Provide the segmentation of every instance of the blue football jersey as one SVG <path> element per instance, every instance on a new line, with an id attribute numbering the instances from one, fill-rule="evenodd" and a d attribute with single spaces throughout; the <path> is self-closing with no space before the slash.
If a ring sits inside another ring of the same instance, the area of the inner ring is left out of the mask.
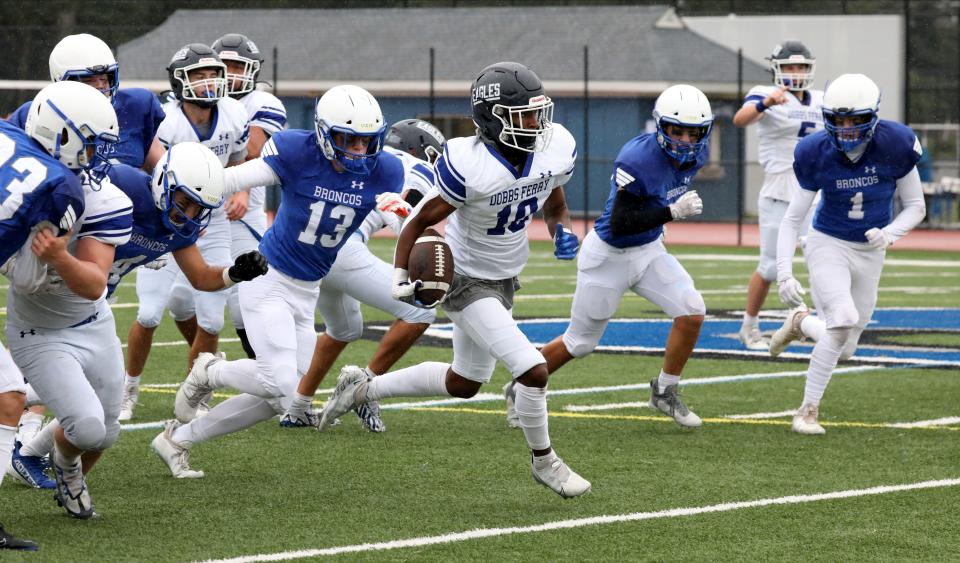
<path id="1" fill-rule="evenodd" d="M 118 117 L 120 141 L 116 143 L 103 143 L 99 145 L 96 152 L 114 164 L 123 163 L 137 168 L 141 168 L 158 129 L 165 116 L 156 96 L 147 90 L 139 88 L 118 89 L 110 101 Z M 23 130 L 31 102 L 26 102 L 9 117 L 8 121 Z"/>
<path id="2" fill-rule="evenodd" d="M 605 205 L 604 212 L 596 222 L 594 228 L 600 238 L 612 246 L 619 248 L 635 247 L 649 243 L 660 237 L 663 231 L 662 225 L 644 232 L 623 236 L 614 236 L 610 228 L 610 220 L 616 193 L 621 188 L 643 199 L 646 206 L 652 208 L 665 207 L 673 203 L 689 189 L 689 185 L 698 171 L 707 161 L 709 157 L 708 150 L 702 151 L 692 165 L 680 170 L 674 164 L 674 160 L 669 157 L 659 145 L 655 134 L 649 133 L 631 139 L 621 149 L 614 163 L 614 171 L 611 177 L 611 190 Z"/>
<path id="3" fill-rule="evenodd" d="M 263 147 L 260 157 L 276 172 L 281 184 L 282 201 L 274 222 L 261 241 L 260 249 L 271 267 L 293 278 L 306 281 L 316 281 L 326 275 L 336 258 L 338 250 L 352 233 L 358 229 L 369 212 L 376 207 L 376 195 L 386 192 L 400 193 L 404 184 L 404 170 L 399 158 L 385 152 L 381 153 L 371 174 L 366 176 L 336 171 L 317 145 L 314 131 L 288 130 L 275 133 Z"/>
<path id="4" fill-rule="evenodd" d="M 112 294 L 123 277 L 137 267 L 155 260 L 162 255 L 194 245 L 199 237 L 199 232 L 190 237 L 180 236 L 169 229 L 162 220 L 162 212 L 156 207 L 151 190 L 151 176 L 136 168 L 125 165 L 114 165 L 110 170 L 108 175 L 111 182 L 127 195 L 133 203 L 133 229 L 129 241 L 116 248 L 114 264 L 108 279 L 108 295 Z"/>
<path id="5" fill-rule="evenodd" d="M 73 227 L 75 221 L 85 210 L 84 190 L 76 174 L 50 155 L 37 143 L 19 128 L 0 120 L 0 264 L 4 263 L 23 246 L 30 234 L 32 227 L 46 220 L 58 228 L 58 236 L 62 236 Z"/>
<path id="6" fill-rule="evenodd" d="M 867 243 L 865 232 L 872 228 L 884 228 L 893 218 L 893 203 L 897 180 L 907 175 L 914 167 L 922 155 L 922 148 L 916 136 L 910 128 L 892 121 L 880 120 L 873 137 L 861 157 L 855 162 L 851 162 L 846 155 L 832 145 L 826 131 L 821 131 L 802 139 L 795 149 L 794 169 L 801 188 L 812 191 L 820 190 L 823 195 L 814 215 L 813 226 L 816 230 L 845 241 Z"/>

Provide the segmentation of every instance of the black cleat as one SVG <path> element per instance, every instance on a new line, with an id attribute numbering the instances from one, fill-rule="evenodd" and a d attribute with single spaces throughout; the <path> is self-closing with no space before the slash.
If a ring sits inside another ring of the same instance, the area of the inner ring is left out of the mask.
<path id="1" fill-rule="evenodd" d="M 29 551 L 38 551 L 39 547 L 36 543 L 30 540 L 19 538 L 11 534 L 4 529 L 2 524 L 0 524 L 0 549 L 7 549 Z"/>

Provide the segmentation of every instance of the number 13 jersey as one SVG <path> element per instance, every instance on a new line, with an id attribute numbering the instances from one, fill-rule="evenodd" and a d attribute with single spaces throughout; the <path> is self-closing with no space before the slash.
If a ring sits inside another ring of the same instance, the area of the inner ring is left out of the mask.
<path id="1" fill-rule="evenodd" d="M 492 147 L 476 137 L 462 137 L 448 140 L 442 155 L 436 164 L 436 183 L 441 198 L 458 209 L 448 219 L 445 234 L 453 254 L 455 269 L 458 273 L 479 279 L 500 280 L 517 276 L 527 262 L 529 251 L 526 230 L 534 213 L 540 210 L 553 189 L 567 183 L 573 171 L 576 157 L 576 145 L 573 137 L 561 124 L 553 123 L 553 136 L 543 151 L 529 154 L 520 172 Z"/>

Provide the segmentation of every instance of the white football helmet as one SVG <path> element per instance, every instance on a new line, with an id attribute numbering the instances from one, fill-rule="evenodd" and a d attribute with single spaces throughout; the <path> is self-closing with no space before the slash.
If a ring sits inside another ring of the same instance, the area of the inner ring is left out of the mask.
<path id="1" fill-rule="evenodd" d="M 387 127 L 382 112 L 376 99 L 364 89 L 353 85 L 340 85 L 332 88 L 320 97 L 316 103 L 315 126 L 317 141 L 326 158 L 337 163 L 350 172 L 363 175 L 369 174 L 375 168 L 377 159 L 382 149 Z M 353 137 L 371 137 L 366 154 L 360 155 L 350 153 L 347 148 L 337 144 L 332 136 L 338 132 Z"/>
<path id="2" fill-rule="evenodd" d="M 71 169 L 90 169 L 100 160 L 95 151 L 96 143 L 116 143 L 119 139 L 119 129 L 117 116 L 109 100 L 95 88 L 78 82 L 62 81 L 48 85 L 39 92 L 32 102 L 24 128 L 26 133 L 44 147 L 49 154 Z M 88 146 L 94 149 L 88 153 Z"/>
<path id="3" fill-rule="evenodd" d="M 155 204 L 163 213 L 162 217 L 165 225 L 180 236 L 187 237 L 193 236 L 209 223 L 211 211 L 222 205 L 225 186 L 223 167 L 218 157 L 207 147 L 197 142 L 184 142 L 172 146 L 156 167 L 151 185 Z M 189 201 L 195 203 L 200 207 L 200 211 L 195 217 L 191 217 L 178 201 L 176 197 L 177 192 L 183 193 Z"/>
<path id="4" fill-rule="evenodd" d="M 682 164 L 696 159 L 707 146 L 714 118 L 710 104 L 703 92 L 691 85 L 680 84 L 672 86 L 663 91 L 656 100 L 653 115 L 656 125 L 658 143 L 669 156 Z M 671 124 L 696 129 L 696 142 L 687 142 L 672 138 L 664 132 L 663 124 Z"/>
<path id="5" fill-rule="evenodd" d="M 852 150 L 871 139 L 879 121 L 878 113 L 881 94 L 878 86 L 868 77 L 862 74 L 844 74 L 828 84 L 824 97 L 822 111 L 824 118 L 824 126 L 832 143 L 836 148 L 845 152 Z M 854 125 L 838 125 L 838 119 L 854 117 L 860 122 Z"/>
<path id="6" fill-rule="evenodd" d="M 116 91 L 119 85 L 118 63 L 108 45 L 100 39 L 90 34 L 68 35 L 60 40 L 50 53 L 49 62 L 51 80 L 55 82 L 66 80 L 76 80 L 102 74 L 107 75 L 109 82 L 109 89 L 102 92 L 108 96 L 112 96 Z"/>

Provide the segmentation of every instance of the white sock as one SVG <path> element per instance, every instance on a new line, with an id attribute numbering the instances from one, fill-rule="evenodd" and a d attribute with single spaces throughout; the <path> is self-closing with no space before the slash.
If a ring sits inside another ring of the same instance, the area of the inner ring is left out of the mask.
<path id="1" fill-rule="evenodd" d="M 39 432 L 44 418 L 43 414 L 26 411 L 21 415 L 17 439 L 22 443 L 29 441 Z"/>
<path id="2" fill-rule="evenodd" d="M 825 322 L 820 318 L 812 315 L 808 315 L 801 320 L 800 327 L 802 334 L 815 342 L 821 340 L 826 329 Z"/>
<path id="3" fill-rule="evenodd" d="M 742 326 L 746 328 L 759 327 L 759 316 L 752 316 L 746 313 L 744 313 L 743 317 Z"/>
<path id="4" fill-rule="evenodd" d="M 276 411 L 265 399 L 248 394 L 244 394 L 229 398 L 213 407 L 207 415 L 193 420 L 188 424 L 177 428 L 172 435 L 173 441 L 186 448 L 222 435 L 233 433 L 253 426 L 258 423 L 270 419 L 276 415 Z"/>
<path id="5" fill-rule="evenodd" d="M 517 381 L 514 386 L 515 398 L 515 409 L 522 429 L 530 450 L 542 450 L 550 448 L 550 441 L 548 429 L 548 421 L 546 397 L 546 388 L 528 387 Z"/>
<path id="6" fill-rule="evenodd" d="M 42 399 L 38 395 L 32 387 L 31 385 L 27 384 L 27 390 L 26 394 L 25 409 L 37 405 L 42 405 L 43 403 Z"/>
<path id="7" fill-rule="evenodd" d="M 60 426 L 59 421 L 55 419 L 44 427 L 30 440 L 23 444 L 20 451 L 22 455 L 41 457 L 45 456 L 53 451 L 54 447 L 54 436 L 55 432 Z"/>
<path id="8" fill-rule="evenodd" d="M 229 387 L 243 393 L 265 398 L 272 398 L 273 394 L 265 388 L 257 377 L 257 361 L 250 358 L 226 362 L 222 361 L 213 363 L 207 370 L 208 378 L 211 384 L 215 388 Z"/>
<path id="9" fill-rule="evenodd" d="M 60 449 L 55 446 L 51 457 L 56 465 L 66 470 L 79 469 L 81 461 L 81 455 L 71 456 L 65 456 Z"/>
<path id="10" fill-rule="evenodd" d="M 819 405 L 826 388 L 836 367 L 850 328 L 839 328 L 835 329 L 827 329 L 822 337 L 814 346 L 806 378 L 803 404 Z"/>
<path id="11" fill-rule="evenodd" d="M 125 377 L 124 385 L 127 387 L 139 387 L 140 381 L 140 376 L 132 376 L 128 374 Z"/>
<path id="12" fill-rule="evenodd" d="M 302 395 L 298 392 L 294 394 L 294 396 L 291 405 L 287 411 L 289 413 L 298 415 L 307 412 L 311 407 L 313 400 L 313 396 Z"/>
<path id="13" fill-rule="evenodd" d="M 17 429 L 13 427 L 5 425 L 0 425 L 0 483 L 2 483 L 3 478 L 11 462 L 11 457 L 14 449 L 14 445 Z"/>
<path id="14" fill-rule="evenodd" d="M 373 378 L 367 385 L 366 397 L 360 398 L 364 401 L 378 401 L 388 398 L 396 397 L 451 396 L 446 388 L 445 381 L 450 364 L 441 362 L 425 362 L 420 364 L 381 375 Z"/>
<path id="15" fill-rule="evenodd" d="M 661 370 L 661 371 L 658 377 L 658 389 L 661 393 L 669 386 L 673 385 L 677 385 L 681 379 L 681 376 L 677 375 L 672 375 L 668 374 Z"/>

